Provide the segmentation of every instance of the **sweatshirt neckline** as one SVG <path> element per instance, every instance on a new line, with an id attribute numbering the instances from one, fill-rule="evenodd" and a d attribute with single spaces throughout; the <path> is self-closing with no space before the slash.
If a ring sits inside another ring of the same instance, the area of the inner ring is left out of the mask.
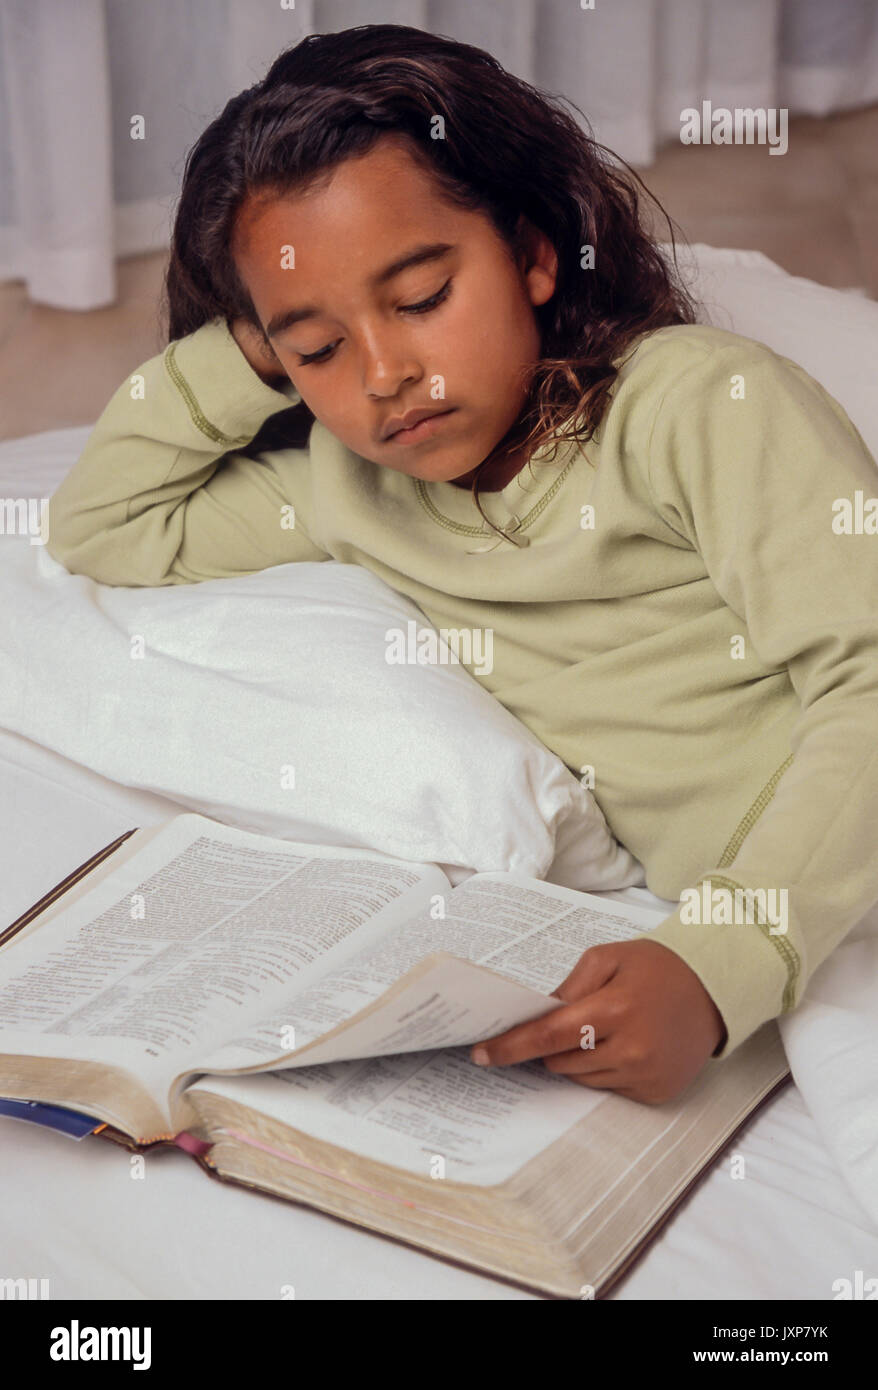
<path id="1" fill-rule="evenodd" d="M 575 440 L 559 441 L 555 458 L 550 462 L 543 457 L 553 448 L 551 441 L 536 451 L 515 477 L 500 491 L 480 492 L 479 497 L 484 511 L 497 526 L 504 527 L 517 518 L 519 523 L 515 531 L 526 530 L 547 506 L 570 473 L 578 453 Z M 495 537 L 495 533 L 484 523 L 472 499 L 471 492 L 446 481 L 427 481 L 413 477 L 411 481 L 421 506 L 435 523 L 458 534 L 474 537 Z"/>

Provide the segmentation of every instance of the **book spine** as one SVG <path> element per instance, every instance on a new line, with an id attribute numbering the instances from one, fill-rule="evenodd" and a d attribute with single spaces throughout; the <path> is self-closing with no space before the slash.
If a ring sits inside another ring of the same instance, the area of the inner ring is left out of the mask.
<path id="1" fill-rule="evenodd" d="M 186 1131 L 182 1131 L 175 1135 L 160 1135 L 153 1139 L 140 1141 L 111 1125 L 104 1123 L 91 1136 L 110 1141 L 133 1152 L 142 1152 L 159 1147 L 177 1147 L 200 1160 L 209 1152 L 213 1145 L 209 1142 L 201 1140 Z"/>
<path id="2" fill-rule="evenodd" d="M 186 1131 L 182 1131 L 174 1137 L 173 1143 L 186 1152 L 198 1157 L 202 1156 L 211 1149 L 213 1143 L 201 1140 Z"/>

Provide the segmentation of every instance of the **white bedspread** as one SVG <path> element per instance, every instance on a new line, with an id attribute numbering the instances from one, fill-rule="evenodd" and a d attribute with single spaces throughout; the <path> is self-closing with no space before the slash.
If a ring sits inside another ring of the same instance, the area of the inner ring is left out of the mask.
<path id="1" fill-rule="evenodd" d="M 781 1033 L 792 1074 L 822 1137 L 853 1192 L 878 1229 L 878 909 L 876 905 L 814 974 L 800 1007 L 780 1022 Z"/>

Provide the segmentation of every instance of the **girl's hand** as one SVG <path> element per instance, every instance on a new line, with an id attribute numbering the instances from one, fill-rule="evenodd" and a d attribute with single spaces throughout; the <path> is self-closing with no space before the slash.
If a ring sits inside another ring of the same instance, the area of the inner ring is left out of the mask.
<path id="1" fill-rule="evenodd" d="M 229 330 L 251 367 L 266 384 L 275 388 L 288 382 L 289 378 L 271 346 L 257 329 L 246 319 L 239 317 L 229 322 Z"/>
<path id="2" fill-rule="evenodd" d="M 727 1035 L 720 1012 L 694 972 L 673 951 L 657 942 L 642 938 L 590 947 L 553 995 L 568 1005 L 477 1045 L 470 1054 L 474 1062 L 483 1049 L 490 1065 L 507 1065 L 543 1057 L 548 1070 L 565 1075 L 578 1084 L 614 1090 L 632 1099 L 655 1105 L 674 1098 L 691 1082 Z M 585 1026 L 593 1025 L 593 1047 L 580 1045 L 590 1041 Z"/>

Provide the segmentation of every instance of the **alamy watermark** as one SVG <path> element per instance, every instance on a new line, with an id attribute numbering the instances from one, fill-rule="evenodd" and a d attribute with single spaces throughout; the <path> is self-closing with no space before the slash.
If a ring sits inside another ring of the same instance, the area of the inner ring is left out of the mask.
<path id="1" fill-rule="evenodd" d="M 684 890 L 680 898 L 679 917 L 684 924 L 708 924 L 717 925 L 740 924 L 769 924 L 769 935 L 785 935 L 788 930 L 788 889 L 770 888 L 713 887 L 711 879 L 704 879 L 700 886 Z"/>
<path id="2" fill-rule="evenodd" d="M 409 620 L 404 628 L 389 628 L 385 633 L 385 659 L 388 664 L 436 665 L 463 664 L 472 668 L 477 675 L 491 674 L 493 668 L 493 628 L 442 628 L 437 630 L 421 626 L 414 620 Z"/>
<path id="3" fill-rule="evenodd" d="M 704 100 L 700 109 L 693 107 L 683 109 L 680 114 L 681 129 L 680 138 L 682 144 L 769 144 L 769 155 L 786 154 L 788 147 L 788 108 L 713 108 L 710 100 Z"/>
<path id="4" fill-rule="evenodd" d="M 49 498 L 7 498 L 0 498 L 0 535 L 28 535 L 32 545 L 45 545 L 48 537 L 49 514 L 48 509 Z"/>
<path id="5" fill-rule="evenodd" d="M 68 1326 L 57 1326 L 52 1329 L 49 1356 L 53 1361 L 131 1361 L 133 1370 L 148 1370 L 151 1365 L 151 1327 L 117 1327 L 81 1325 L 75 1318 Z"/>
<path id="6" fill-rule="evenodd" d="M 0 1301 L 15 1300 L 27 1301 L 46 1300 L 50 1298 L 50 1280 L 45 1277 L 0 1277 Z"/>

